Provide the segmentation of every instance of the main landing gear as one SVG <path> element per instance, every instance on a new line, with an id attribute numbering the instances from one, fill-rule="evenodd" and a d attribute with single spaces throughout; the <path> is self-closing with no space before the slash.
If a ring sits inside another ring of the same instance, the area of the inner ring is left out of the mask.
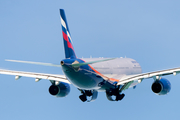
<path id="1" fill-rule="evenodd" d="M 116 99 L 114 100 L 118 101 L 123 99 L 125 95 L 126 94 L 118 94 L 117 96 L 116 94 Z"/>
<path id="2" fill-rule="evenodd" d="M 120 92 L 119 88 L 116 89 L 112 90 L 106 90 L 106 96 L 108 100 L 113 101 L 119 101 L 123 99 L 125 95 L 125 94 L 122 93 L 121 95 Z M 116 98 L 113 97 L 114 95 L 115 97 Z"/>
<path id="3" fill-rule="evenodd" d="M 83 102 L 87 101 L 87 97 L 84 93 L 83 95 L 80 95 L 79 97 L 82 102 Z"/>
<path id="4" fill-rule="evenodd" d="M 83 102 L 87 101 L 87 102 L 91 102 L 95 100 L 96 100 L 97 96 L 98 96 L 98 92 L 95 90 L 84 90 L 78 89 L 81 91 L 82 95 L 79 96 L 80 100 Z M 91 98 L 89 101 L 87 98 L 87 97 L 91 97 Z"/>

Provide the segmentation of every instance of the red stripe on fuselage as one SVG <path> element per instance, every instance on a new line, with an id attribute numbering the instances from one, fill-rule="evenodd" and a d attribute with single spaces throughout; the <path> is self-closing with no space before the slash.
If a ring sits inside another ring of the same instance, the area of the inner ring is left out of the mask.
<path id="1" fill-rule="evenodd" d="M 67 43 L 68 48 L 71 48 L 73 51 L 74 49 L 72 45 L 69 41 L 69 39 L 67 35 L 68 34 L 65 34 L 62 30 L 64 40 L 68 42 Z"/>

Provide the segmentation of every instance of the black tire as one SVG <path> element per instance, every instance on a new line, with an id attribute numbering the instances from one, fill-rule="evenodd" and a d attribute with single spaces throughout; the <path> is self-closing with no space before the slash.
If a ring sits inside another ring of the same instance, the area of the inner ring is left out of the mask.
<path id="1" fill-rule="evenodd" d="M 124 98 L 125 94 L 120 94 L 116 96 L 116 101 L 122 100 Z"/>
<path id="2" fill-rule="evenodd" d="M 79 97 L 82 102 L 88 101 L 87 100 L 87 99 L 86 95 L 80 95 Z"/>

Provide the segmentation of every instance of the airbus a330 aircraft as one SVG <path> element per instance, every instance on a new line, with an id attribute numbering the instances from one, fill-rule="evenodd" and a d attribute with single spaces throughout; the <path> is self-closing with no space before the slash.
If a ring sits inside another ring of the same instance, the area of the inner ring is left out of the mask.
<path id="1" fill-rule="evenodd" d="M 7 61 L 33 64 L 51 66 L 58 67 L 62 67 L 62 72 L 63 70 L 64 75 L 55 75 L 51 74 L 37 73 L 18 71 L 14 71 L 10 70 L 0 69 L 0 74 L 15 75 L 16 80 L 23 76 L 26 77 L 30 77 L 35 78 L 36 83 L 42 79 L 48 79 L 52 84 L 49 88 L 49 93 L 54 96 L 59 97 L 63 97 L 67 96 L 70 91 L 70 87 L 69 84 L 73 84 L 82 93 L 79 97 L 84 103 L 85 101 L 89 102 L 93 101 L 97 98 L 99 90 L 100 91 L 106 92 L 107 99 L 111 101 L 118 101 L 123 99 L 124 97 L 123 91 L 129 88 L 134 87 L 145 79 L 150 78 L 154 79 L 152 86 L 152 91 L 158 95 L 166 95 L 170 91 L 171 87 L 170 82 L 166 79 L 161 77 L 168 75 L 172 75 L 170 74 L 176 75 L 180 72 L 180 68 L 176 68 L 146 73 L 142 73 L 141 67 L 138 62 L 133 59 L 129 58 L 93 58 L 83 59 L 77 58 L 73 47 L 72 40 L 66 19 L 64 10 L 60 8 L 60 16 L 62 28 L 63 42 L 64 40 L 65 58 L 60 63 L 60 65 L 56 65 L 48 63 L 44 63 L 27 61 L 11 60 L 7 60 Z"/>

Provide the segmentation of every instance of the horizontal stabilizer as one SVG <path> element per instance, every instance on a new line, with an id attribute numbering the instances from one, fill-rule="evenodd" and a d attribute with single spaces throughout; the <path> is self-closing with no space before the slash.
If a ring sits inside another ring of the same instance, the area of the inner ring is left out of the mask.
<path id="1" fill-rule="evenodd" d="M 25 63 L 38 65 L 49 66 L 57 67 L 61 67 L 61 65 L 58 65 L 50 63 L 46 63 L 38 62 L 26 61 L 14 60 L 10 60 L 6 59 L 5 61 L 14 62 Z"/>
<path id="2" fill-rule="evenodd" d="M 112 60 L 117 58 L 110 58 L 108 59 L 100 60 L 88 62 L 82 63 L 77 63 L 70 65 L 74 67 L 79 67 L 85 65 L 96 63 L 101 62 Z"/>

